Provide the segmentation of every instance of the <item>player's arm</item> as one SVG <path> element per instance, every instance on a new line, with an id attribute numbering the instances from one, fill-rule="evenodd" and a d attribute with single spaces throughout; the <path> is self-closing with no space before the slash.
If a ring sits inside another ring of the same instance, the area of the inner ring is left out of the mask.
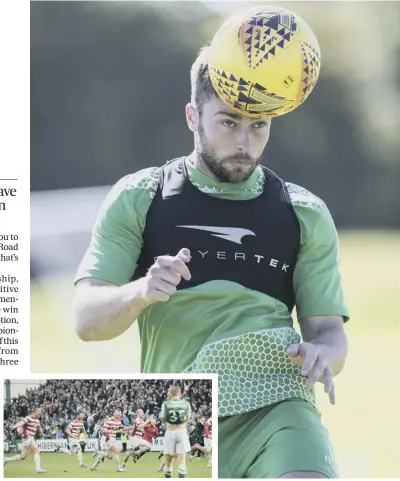
<path id="1" fill-rule="evenodd" d="M 166 415 L 167 416 L 165 405 L 165 403 L 162 403 L 162 405 L 160 413 L 160 417 L 162 425 L 165 425 L 167 421 Z"/>
<path id="2" fill-rule="evenodd" d="M 340 316 L 314 316 L 301 319 L 301 330 L 304 342 L 289 346 L 288 351 L 289 357 L 293 363 L 301 368 L 301 374 L 307 378 L 307 386 L 311 388 L 316 382 L 320 382 L 325 386 L 325 391 L 329 396 L 331 404 L 335 404 L 335 388 L 333 378 L 336 375 L 343 369 L 347 355 L 348 346 L 347 337 L 344 331 L 343 324 L 343 318 Z"/>
<path id="3" fill-rule="evenodd" d="M 319 353 L 322 353 L 328 361 L 334 376 L 340 373 L 344 366 L 348 350 L 348 343 L 347 336 L 344 329 L 343 318 L 340 316 L 314 316 L 301 319 L 301 331 L 303 340 L 317 347 Z"/>
<path id="4" fill-rule="evenodd" d="M 185 423 L 186 427 L 190 421 L 190 420 L 192 416 L 192 411 L 190 403 L 186 400 L 187 406 L 187 419 Z"/>
<path id="5" fill-rule="evenodd" d="M 117 430 L 116 433 L 123 434 L 124 434 L 126 430 L 126 426 L 121 422 L 121 424 Z"/>
<path id="6" fill-rule="evenodd" d="M 166 302 L 176 291 L 176 285 L 180 282 L 182 277 L 189 281 L 190 273 L 185 263 L 190 261 L 190 255 L 186 249 L 182 249 L 176 257 L 166 256 L 158 258 L 155 264 L 148 270 L 148 275 L 135 281 L 119 286 L 114 285 L 106 281 L 93 278 L 86 278 L 78 281 L 73 304 L 73 313 L 75 324 L 75 329 L 79 337 L 85 341 L 99 341 L 112 339 L 124 333 L 133 323 L 138 316 L 150 305 L 157 302 Z"/>
<path id="7" fill-rule="evenodd" d="M 73 312 L 76 332 L 83 341 L 98 341 L 112 339 L 119 336 L 128 329 L 147 306 L 144 301 L 141 283 L 138 281 L 119 286 L 113 284 L 99 279 L 91 278 L 86 278 L 79 281 L 76 288 L 73 305 Z"/>
<path id="8" fill-rule="evenodd" d="M 190 280 L 190 273 L 185 263 L 190 261 L 190 253 L 174 256 L 161 256 L 149 270 L 146 276 L 131 282 L 143 244 L 143 234 L 147 212 L 151 202 L 151 192 L 147 189 L 132 188 L 132 183 L 138 183 L 144 174 L 140 172 L 122 180 L 116 184 L 107 197 L 98 215 L 93 231 L 90 245 L 80 266 L 76 280 L 76 287 L 72 310 L 76 332 L 83 341 L 99 341 L 115 338 L 127 330 L 138 316 L 151 304 L 157 302 L 166 302 L 176 291 L 176 287 L 183 278 Z"/>
<path id="9" fill-rule="evenodd" d="M 14 425 L 11 429 L 12 431 L 27 424 L 28 423 L 24 420 L 21 421 Z"/>
<path id="10" fill-rule="evenodd" d="M 302 241 L 293 279 L 296 299 L 296 306 L 299 323 L 303 339 L 302 343 L 289 346 L 288 351 L 289 357 L 293 363 L 301 368 L 301 373 L 308 378 L 308 387 L 319 381 L 323 383 L 332 403 L 335 403 L 333 376 L 339 373 L 343 368 L 347 354 L 348 345 L 343 323 L 348 320 L 349 316 L 343 295 L 339 270 L 339 255 L 338 236 L 334 223 L 327 207 L 322 201 L 316 198 L 320 202 L 314 201 L 318 207 L 306 210 L 297 210 L 302 231 L 301 236 Z"/>

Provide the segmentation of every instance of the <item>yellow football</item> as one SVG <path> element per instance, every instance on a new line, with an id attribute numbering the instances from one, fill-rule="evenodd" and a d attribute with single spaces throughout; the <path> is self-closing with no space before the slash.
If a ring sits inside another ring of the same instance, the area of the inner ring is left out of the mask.
<path id="1" fill-rule="evenodd" d="M 316 36 L 308 24 L 297 14 L 283 7 L 265 6 L 250 9 L 230 17 L 220 28 L 215 35 L 208 50 L 208 62 L 211 81 L 219 97 L 234 110 L 249 117 L 278 116 L 292 111 L 304 102 L 314 88 L 320 72 L 321 58 L 320 49 Z"/>

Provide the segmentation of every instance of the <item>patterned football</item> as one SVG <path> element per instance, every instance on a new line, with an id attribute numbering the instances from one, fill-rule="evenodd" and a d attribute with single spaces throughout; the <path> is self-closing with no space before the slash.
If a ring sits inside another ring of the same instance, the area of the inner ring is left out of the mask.
<path id="1" fill-rule="evenodd" d="M 268 6 L 253 8 L 230 17 L 216 33 L 208 50 L 208 62 L 211 81 L 219 97 L 234 110 L 249 117 L 278 116 L 292 111 L 305 101 L 313 89 L 318 79 L 321 61 L 320 48 L 315 34 L 306 22 L 298 15 L 283 7 Z"/>

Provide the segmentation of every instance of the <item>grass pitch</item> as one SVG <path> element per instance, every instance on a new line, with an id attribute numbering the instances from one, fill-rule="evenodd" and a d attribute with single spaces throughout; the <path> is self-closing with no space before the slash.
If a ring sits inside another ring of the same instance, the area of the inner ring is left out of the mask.
<path id="1" fill-rule="evenodd" d="M 164 474 L 157 472 L 161 460 L 157 460 L 158 453 L 152 452 L 145 455 L 135 464 L 129 459 L 125 472 L 116 472 L 115 461 L 107 459 L 99 464 L 97 472 L 91 472 L 90 468 L 93 464 L 93 460 L 92 453 L 83 453 L 83 461 L 89 468 L 80 468 L 76 456 L 70 456 L 59 453 L 41 453 L 41 467 L 48 472 L 36 475 L 34 462 L 32 455 L 23 461 L 8 463 L 4 469 L 4 478 L 29 478 L 33 477 L 42 478 L 139 478 L 157 478 L 164 479 Z M 188 469 L 187 478 L 212 478 L 212 469 L 206 467 L 208 459 L 200 459 L 199 461 L 195 460 L 187 463 Z M 175 464 L 173 477 L 177 479 L 177 467 Z M 121 463 L 123 459 L 122 453 L 120 457 Z"/>
<path id="2" fill-rule="evenodd" d="M 398 435 L 400 431 L 400 358 L 399 314 L 400 301 L 400 232 L 340 232 L 341 256 L 341 269 L 345 294 L 350 309 L 351 319 L 346 328 L 349 338 L 350 350 L 346 368 L 342 374 L 336 378 L 336 406 L 330 406 L 326 396 L 321 389 L 317 389 L 318 403 L 323 415 L 323 419 L 331 435 L 341 476 L 357 478 L 400 478 Z M 131 373 L 139 370 L 140 351 L 136 325 L 121 337 L 111 341 L 91 344 L 79 341 L 73 331 L 68 316 L 72 294 L 71 281 L 51 279 L 33 287 L 31 310 L 31 372 L 88 372 L 105 373 L 120 372 Z"/>

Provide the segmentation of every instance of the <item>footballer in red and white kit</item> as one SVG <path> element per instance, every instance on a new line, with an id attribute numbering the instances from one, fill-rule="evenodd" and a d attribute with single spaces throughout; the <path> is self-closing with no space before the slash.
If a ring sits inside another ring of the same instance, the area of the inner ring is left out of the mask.
<path id="1" fill-rule="evenodd" d="M 156 420 L 152 417 L 150 425 L 147 425 L 144 430 L 144 432 L 143 439 L 148 442 L 152 445 L 152 440 L 159 435 L 159 431 L 157 427 L 156 426 Z"/>
<path id="2" fill-rule="evenodd" d="M 209 455 L 209 460 L 207 466 L 207 467 L 211 468 L 212 466 L 212 459 L 211 455 L 212 451 L 212 419 L 210 418 L 206 421 L 205 425 L 204 434 L 204 445 L 206 453 L 207 454 Z"/>
<path id="3" fill-rule="evenodd" d="M 212 419 L 210 418 L 206 421 L 204 431 L 204 445 L 205 449 L 211 452 L 212 446 Z"/>
<path id="4" fill-rule="evenodd" d="M 156 418 L 150 418 L 149 423 L 144 427 L 143 442 L 146 443 L 139 447 L 139 452 L 135 453 L 137 454 L 136 460 L 138 460 L 145 454 L 151 450 L 152 442 L 153 438 L 159 434 L 158 430 L 156 426 Z"/>
<path id="5" fill-rule="evenodd" d="M 145 428 L 152 422 L 151 418 L 144 422 L 144 413 L 142 409 L 139 409 L 134 423 L 132 428 L 129 433 L 128 448 L 128 452 L 123 462 L 122 467 L 126 468 L 126 464 L 131 454 L 135 463 L 144 454 L 151 449 L 151 443 L 144 438 Z"/>
<path id="6" fill-rule="evenodd" d="M 81 446 L 79 442 L 79 437 L 82 431 L 87 438 L 88 436 L 84 426 L 84 413 L 79 413 L 75 420 L 71 421 L 66 430 L 69 440 L 69 448 L 59 447 L 55 448 L 54 452 L 60 452 L 65 454 L 70 455 L 77 453 L 78 461 L 81 468 L 86 468 L 87 466 L 83 464 L 82 451 Z"/>
<path id="7" fill-rule="evenodd" d="M 66 430 L 69 437 L 69 442 L 70 450 L 72 451 L 81 449 L 79 442 L 79 437 L 82 432 L 88 437 L 84 424 L 84 413 L 79 413 L 75 420 L 71 421 Z"/>
<path id="8" fill-rule="evenodd" d="M 116 434 L 125 432 L 125 429 L 122 423 L 122 411 L 116 410 L 111 417 L 106 420 L 103 425 L 101 431 L 102 435 L 101 446 L 101 450 L 96 455 L 96 460 L 91 469 L 91 471 L 97 471 L 97 467 L 102 459 L 106 457 L 114 460 L 116 464 L 117 472 L 125 471 L 124 467 L 120 467 L 120 463 L 119 459 L 120 449 L 116 441 Z"/>
<path id="9" fill-rule="evenodd" d="M 14 425 L 11 429 L 16 431 L 17 429 L 22 439 L 21 450 L 21 454 L 8 458 L 4 457 L 4 466 L 10 462 L 19 461 L 24 460 L 28 455 L 30 450 L 33 453 L 36 471 L 36 473 L 45 473 L 46 471 L 41 468 L 40 461 L 39 449 L 35 441 L 35 436 L 38 430 L 41 436 L 44 435 L 40 424 L 41 408 L 37 408 L 32 414 L 27 416 L 21 421 Z"/>
<path id="10" fill-rule="evenodd" d="M 144 440 L 143 436 L 145 427 L 150 423 L 150 419 L 144 422 L 144 413 L 142 409 L 139 409 L 137 413 L 137 417 L 135 420 L 133 433 L 130 438 L 128 445 L 129 449 L 135 449 L 139 447 L 147 447 L 150 449 L 151 445 L 148 441 Z"/>
<path id="11" fill-rule="evenodd" d="M 119 447 L 116 441 L 116 435 L 121 432 L 123 428 L 122 421 L 122 415 L 120 411 L 116 411 L 113 415 L 105 421 L 102 427 L 102 434 L 105 439 L 105 445 L 108 449 L 113 450 L 118 450 L 119 452 Z"/>

